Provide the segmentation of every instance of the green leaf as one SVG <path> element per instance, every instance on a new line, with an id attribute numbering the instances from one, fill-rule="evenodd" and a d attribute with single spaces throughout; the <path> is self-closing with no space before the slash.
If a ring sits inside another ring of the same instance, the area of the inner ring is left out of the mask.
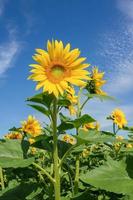
<path id="1" fill-rule="evenodd" d="M 23 184 L 18 184 L 18 185 L 12 188 L 7 188 L 0 193 L 0 200 L 31 200 L 35 200 L 34 196 L 35 197 L 39 194 L 41 193 L 41 189 L 39 187 L 37 183 L 21 183 Z"/>
<path id="2" fill-rule="evenodd" d="M 51 152 L 53 151 L 53 147 L 52 142 L 51 142 L 53 138 L 51 137 L 53 136 L 42 135 L 38 136 L 34 138 L 35 141 L 36 142 L 31 145 L 37 148 L 44 149 Z"/>
<path id="3" fill-rule="evenodd" d="M 112 135 L 109 135 L 104 133 L 104 135 L 102 132 L 94 130 L 85 131 L 84 129 L 80 129 L 79 132 L 78 136 L 74 136 L 77 138 L 78 143 L 82 143 L 81 144 L 86 142 L 93 143 L 102 143 L 113 142 L 117 139 Z"/>
<path id="4" fill-rule="evenodd" d="M 29 98 L 27 98 L 27 102 L 28 101 L 36 103 L 39 103 L 44 105 L 48 108 L 50 108 L 50 106 L 53 100 L 53 95 L 49 94 L 45 92 L 46 93 L 41 93 Z"/>
<path id="5" fill-rule="evenodd" d="M 57 104 L 59 104 L 57 105 L 63 107 L 67 107 L 72 104 L 71 103 L 69 100 L 65 99 L 59 99 Z"/>
<path id="6" fill-rule="evenodd" d="M 12 140 L 8 139 L 6 140 L 0 140 L 0 166 L 4 168 L 8 168 L 12 167 L 13 168 L 22 167 L 26 167 L 30 165 L 34 160 L 34 158 L 24 159 L 25 153 L 24 151 L 23 153 L 23 148 L 26 143 L 25 144 L 20 140 Z"/>
<path id="7" fill-rule="evenodd" d="M 38 111 L 47 116 L 49 116 L 49 114 L 50 114 L 48 110 L 47 111 L 44 107 L 37 105 L 33 105 L 29 104 L 27 105 L 33 108 Z"/>
<path id="8" fill-rule="evenodd" d="M 126 169 L 128 174 L 130 178 L 133 178 L 133 156 L 129 155 L 126 157 L 126 165 L 127 163 Z"/>
<path id="9" fill-rule="evenodd" d="M 84 115 L 79 118 L 78 118 L 74 120 L 63 121 L 58 127 L 58 130 L 60 131 L 76 128 L 78 128 L 83 125 L 87 123 L 95 122 L 97 120 L 94 119 L 90 116 L 86 114 L 84 114 Z"/>
<path id="10" fill-rule="evenodd" d="M 123 127 L 123 130 L 128 131 L 131 133 L 133 133 L 133 127 L 130 127 L 127 126 Z"/>
<path id="11" fill-rule="evenodd" d="M 20 168 L 18 167 L 22 168 L 27 167 L 33 163 L 34 162 L 34 158 L 22 159 L 17 159 L 13 158 L 15 159 L 10 158 L 0 157 L 0 166 L 3 168 Z"/>
<path id="12" fill-rule="evenodd" d="M 88 189 L 83 192 L 78 193 L 78 194 L 71 198 L 71 200 L 92 200 L 93 198 L 93 200 L 96 198 L 92 195 L 94 194 L 91 194 L 89 189 Z"/>
<path id="13" fill-rule="evenodd" d="M 23 157 L 23 153 L 21 145 L 21 140 L 13 140 L 7 139 L 5 140 L 0 140 L 0 157 L 13 158 L 17 158 L 22 159 Z"/>
<path id="14" fill-rule="evenodd" d="M 129 177 L 127 172 L 126 169 L 126 163 L 123 161 L 115 161 L 110 158 L 109 157 L 106 163 L 105 161 L 105 164 L 93 170 L 87 172 L 86 174 L 82 174 L 80 178 L 82 181 L 86 183 L 94 186 L 98 188 L 106 190 L 112 192 L 120 194 L 125 194 L 132 195 L 133 191 L 133 180 Z"/>
<path id="15" fill-rule="evenodd" d="M 13 127 L 9 129 L 9 131 L 16 132 L 20 132 L 21 133 L 22 132 L 20 128 Z"/>
<path id="16" fill-rule="evenodd" d="M 93 94 L 87 94 L 89 93 L 85 94 L 85 96 L 88 96 L 90 98 L 97 98 L 101 100 L 102 101 L 104 101 L 107 100 L 105 101 L 110 100 L 112 101 L 113 100 L 114 102 L 115 98 L 107 95 Z"/>
<path id="17" fill-rule="evenodd" d="M 85 114 L 79 118 L 74 120 L 73 123 L 76 128 L 78 128 L 82 125 L 86 124 L 87 123 L 91 123 L 97 121 L 95 119 L 90 116 L 86 114 Z"/>

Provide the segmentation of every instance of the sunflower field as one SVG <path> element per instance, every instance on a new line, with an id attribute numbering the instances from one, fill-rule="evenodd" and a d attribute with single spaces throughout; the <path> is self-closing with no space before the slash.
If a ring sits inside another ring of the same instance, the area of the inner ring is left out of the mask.
<path id="1" fill-rule="evenodd" d="M 31 75 L 27 78 L 37 82 L 36 90 L 42 89 L 42 92 L 31 97 L 27 98 L 28 105 L 39 112 L 44 115 L 44 121 L 43 126 L 34 116 L 30 115 L 24 121 L 20 122 L 20 127 L 14 127 L 8 130 L 10 132 L 0 139 L 0 200 L 133 200 L 133 127 L 129 127 L 126 117 L 122 110 L 119 108 L 114 109 L 106 119 L 112 121 L 112 131 L 105 131 L 101 130 L 99 122 L 87 113 L 84 112 L 84 106 L 95 98 L 103 102 L 109 100 L 114 101 L 114 98 L 110 97 L 107 93 L 103 91 L 102 86 L 107 83 L 104 79 L 104 72 L 99 71 L 98 67 L 93 67 L 89 64 L 85 62 L 86 58 L 80 56 L 79 48 L 71 50 L 70 44 L 64 45 L 62 41 L 53 40 L 47 42 L 47 50 L 37 49 L 33 58 L 35 62 L 30 65 L 31 69 Z M 126 136 L 125 138 L 119 133 L 125 130 Z"/>

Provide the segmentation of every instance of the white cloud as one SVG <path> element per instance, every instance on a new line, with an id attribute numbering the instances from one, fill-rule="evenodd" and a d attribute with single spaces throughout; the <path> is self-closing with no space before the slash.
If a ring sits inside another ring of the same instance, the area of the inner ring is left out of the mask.
<path id="1" fill-rule="evenodd" d="M 2 15 L 5 7 L 5 5 L 7 1 L 8 0 L 0 0 L 0 17 Z"/>
<path id="2" fill-rule="evenodd" d="M 123 11 L 123 14 L 126 14 L 124 15 L 132 20 L 133 20 L 133 0 L 118 0 L 118 8 L 119 8 L 122 13 Z"/>
<path id="3" fill-rule="evenodd" d="M 14 40 L 15 41 L 11 41 L 7 43 L 2 43 L 4 44 L 0 45 L 0 77 L 4 75 L 5 75 L 5 73 L 8 69 L 12 67 L 12 64 L 15 58 L 18 53 L 19 48 L 19 44 L 18 42 Z"/>
<path id="4" fill-rule="evenodd" d="M 123 15 L 123 17 L 119 24 L 119 29 L 111 31 L 112 32 L 106 32 L 103 37 L 101 47 L 99 51 L 100 55 L 105 59 L 105 63 L 104 63 L 108 68 L 109 79 L 107 87 L 107 91 L 113 94 L 113 95 L 120 94 L 124 95 L 128 92 L 129 92 L 133 91 L 133 86 L 132 88 L 133 80 L 133 0 L 117 0 L 117 7 Z"/>

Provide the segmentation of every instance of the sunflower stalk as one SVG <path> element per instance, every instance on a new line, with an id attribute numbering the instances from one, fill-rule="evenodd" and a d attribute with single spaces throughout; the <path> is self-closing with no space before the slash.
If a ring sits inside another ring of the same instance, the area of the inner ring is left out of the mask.
<path id="1" fill-rule="evenodd" d="M 46 170 L 36 163 L 33 163 L 34 166 L 45 174 L 54 185 L 55 181 L 52 177 Z"/>
<path id="2" fill-rule="evenodd" d="M 59 163 L 58 148 L 58 143 L 57 128 L 57 111 L 58 113 L 57 108 L 57 99 L 55 98 L 53 102 L 53 113 L 52 117 L 53 123 L 53 163 L 54 177 L 55 181 L 54 186 L 55 196 L 55 200 L 60 200 L 61 196 L 60 198 L 60 170 Z"/>
<path id="3" fill-rule="evenodd" d="M 5 189 L 4 180 L 3 171 L 1 166 L 0 169 L 0 175 L 1 187 L 3 191 Z"/>
<path id="4" fill-rule="evenodd" d="M 77 155 L 76 158 L 75 168 L 75 172 L 74 187 L 74 194 L 75 196 L 78 192 L 79 180 L 79 176 L 80 164 L 79 155 Z M 81 115 L 81 112 L 80 99 L 82 91 L 81 87 L 78 93 L 78 97 L 77 112 L 77 117 L 78 119 Z M 76 135 L 78 135 L 78 127 L 76 130 Z"/>

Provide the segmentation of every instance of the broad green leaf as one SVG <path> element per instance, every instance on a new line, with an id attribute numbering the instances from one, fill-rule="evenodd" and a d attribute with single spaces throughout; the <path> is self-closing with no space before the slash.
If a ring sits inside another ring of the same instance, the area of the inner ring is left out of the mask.
<path id="1" fill-rule="evenodd" d="M 0 140 L 0 159 L 1 157 L 10 158 L 23 159 L 23 153 L 21 145 L 21 140 L 13 140 L 8 139 L 4 140 Z"/>
<path id="2" fill-rule="evenodd" d="M 90 130 L 86 131 L 84 129 L 80 129 L 78 135 L 79 136 L 75 136 L 77 139 L 78 143 L 82 143 L 81 144 L 86 142 L 93 143 L 102 143 L 113 142 L 117 139 L 112 135 L 109 135 L 104 133 L 104 135 L 102 132 L 94 130 Z"/>
<path id="3" fill-rule="evenodd" d="M 9 131 L 18 132 L 22 133 L 20 132 L 22 132 L 20 128 L 13 127 L 9 129 Z"/>
<path id="4" fill-rule="evenodd" d="M 88 189 L 83 192 L 78 193 L 78 194 L 71 198 L 71 200 L 93 200 L 91 199 L 96 200 L 96 198 L 92 195 L 94 194 L 91 194 L 89 189 Z"/>
<path id="5" fill-rule="evenodd" d="M 3 168 L 16 168 L 21 167 L 22 168 L 26 167 L 30 165 L 34 162 L 34 158 L 23 159 L 19 159 L 11 158 L 0 157 L 0 166 Z"/>
<path id="6" fill-rule="evenodd" d="M 123 127 L 123 130 L 128 131 L 131 133 L 133 133 L 133 127 L 130 127 L 127 126 Z"/>
<path id="7" fill-rule="evenodd" d="M 45 93 L 42 93 L 38 94 L 32 97 L 28 98 L 27 97 L 27 101 L 28 101 L 41 104 L 45 105 L 48 109 L 49 108 L 53 100 L 53 95 Z"/>
<path id="8" fill-rule="evenodd" d="M 72 103 L 68 100 L 66 99 L 59 99 L 58 102 L 58 106 L 67 107 Z"/>
<path id="9" fill-rule="evenodd" d="M 20 140 L 11 140 L 9 139 L 5 140 L 1 140 L 0 143 L 0 166 L 4 168 L 8 168 L 12 167 L 13 168 L 22 167 L 26 167 L 33 163 L 34 159 L 35 158 L 24 159 L 26 152 L 23 151 L 23 147 L 24 148 L 26 144 L 27 146 L 26 140 L 25 142 Z"/>
<path id="10" fill-rule="evenodd" d="M 43 107 L 39 105 L 35 105 L 29 104 L 27 105 L 33 108 L 38 111 L 47 116 L 49 116 L 49 111 Z"/>
<path id="11" fill-rule="evenodd" d="M 133 179 L 130 178 L 126 170 L 126 163 L 123 161 L 115 161 L 110 158 L 105 163 L 105 164 L 92 170 L 87 172 L 86 174 L 82 174 L 80 178 L 82 181 L 86 183 L 94 186 L 98 188 L 106 190 L 112 192 L 120 194 L 125 194 L 132 195 L 133 191 Z"/>
<path id="12" fill-rule="evenodd" d="M 77 119 L 73 120 L 64 121 L 58 126 L 58 130 L 60 131 L 76 128 L 78 128 L 83 125 L 87 123 L 95 122 L 97 120 L 94 119 L 90 116 L 86 114 Z"/>
<path id="13" fill-rule="evenodd" d="M 130 178 L 133 178 L 133 156 L 129 155 L 126 157 L 126 165 L 127 163 L 126 169 L 128 174 Z"/>
<path id="14" fill-rule="evenodd" d="M 71 118 L 64 115 L 60 112 L 59 115 L 61 121 L 63 122 L 72 121 L 72 119 Z"/>
<path id="15" fill-rule="evenodd" d="M 101 100 L 102 101 L 107 100 L 105 101 L 109 100 L 113 100 L 114 102 L 115 98 L 107 95 L 93 94 L 87 94 L 89 93 L 85 94 L 85 96 L 88 96 L 90 98 L 97 98 Z"/>
<path id="16" fill-rule="evenodd" d="M 41 190 L 38 185 L 37 183 L 21 183 L 23 184 L 18 184 L 18 185 L 12 188 L 7 188 L 1 192 L 0 193 L 0 200 L 31 200 L 35 200 L 34 196 L 35 198 L 41 191 Z"/>
<path id="17" fill-rule="evenodd" d="M 52 136 L 43 135 L 39 135 L 41 136 L 38 136 L 34 138 L 35 141 L 36 142 L 31 145 L 34 146 L 34 147 L 47 150 L 51 152 L 53 151 L 53 146 L 51 140 L 52 142 Z"/>
<path id="18" fill-rule="evenodd" d="M 73 123 L 76 128 L 78 128 L 82 125 L 86 124 L 87 123 L 91 123 L 96 121 L 96 120 L 87 114 L 85 114 L 79 118 L 74 120 Z"/>

